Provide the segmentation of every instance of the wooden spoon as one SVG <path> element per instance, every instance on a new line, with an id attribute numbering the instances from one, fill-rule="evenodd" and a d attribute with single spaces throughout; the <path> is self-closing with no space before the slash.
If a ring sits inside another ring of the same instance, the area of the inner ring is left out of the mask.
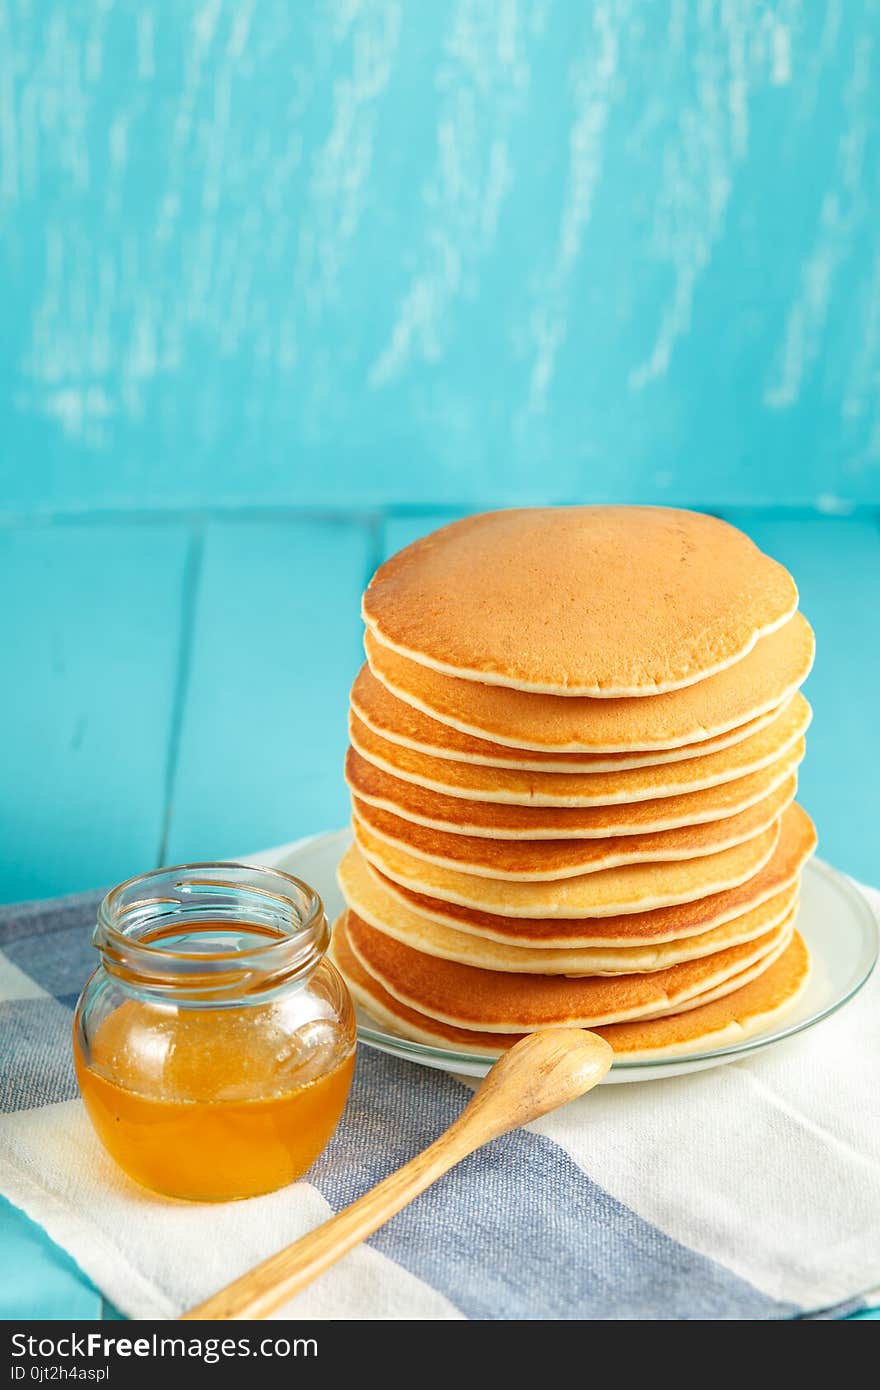
<path id="1" fill-rule="evenodd" d="M 310 1283 L 320 1273 L 372 1233 L 462 1159 L 492 1139 L 530 1122 L 593 1088 L 609 1070 L 613 1055 L 611 1045 L 594 1033 L 574 1028 L 556 1028 L 532 1034 L 519 1041 L 493 1066 L 459 1117 L 432 1145 L 340 1212 L 182 1316 L 184 1320 L 264 1318 Z"/>

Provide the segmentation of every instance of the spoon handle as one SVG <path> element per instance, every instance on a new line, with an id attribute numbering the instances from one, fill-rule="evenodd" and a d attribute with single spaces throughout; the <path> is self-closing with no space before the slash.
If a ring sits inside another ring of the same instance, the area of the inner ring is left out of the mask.
<path id="1" fill-rule="evenodd" d="M 492 1139 L 528 1123 L 593 1088 L 607 1073 L 613 1054 L 610 1045 L 596 1034 L 575 1028 L 557 1028 L 527 1035 L 518 1041 L 492 1067 L 460 1115 L 434 1143 L 342 1211 L 185 1314 L 184 1319 L 238 1320 L 248 1318 L 264 1318 L 299 1292 L 319 1274 L 382 1225 L 463 1158 Z"/>
<path id="2" fill-rule="evenodd" d="M 484 1135 L 458 1120 L 426 1149 L 338 1213 L 181 1316 L 185 1320 L 232 1320 L 264 1318 L 300 1291 L 327 1268 L 365 1239 L 486 1139 Z"/>

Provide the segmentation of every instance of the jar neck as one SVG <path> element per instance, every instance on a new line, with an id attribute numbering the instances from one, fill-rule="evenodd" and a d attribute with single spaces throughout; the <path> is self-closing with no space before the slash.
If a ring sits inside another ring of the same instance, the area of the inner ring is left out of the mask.
<path id="1" fill-rule="evenodd" d="M 103 968 L 134 994 L 201 1005 L 263 1002 L 268 995 L 310 977 L 322 958 L 329 944 L 329 928 L 320 898 L 307 884 L 279 871 L 231 863 L 201 863 L 156 870 L 123 883 L 109 892 L 100 906 L 92 940 L 101 955 Z"/>

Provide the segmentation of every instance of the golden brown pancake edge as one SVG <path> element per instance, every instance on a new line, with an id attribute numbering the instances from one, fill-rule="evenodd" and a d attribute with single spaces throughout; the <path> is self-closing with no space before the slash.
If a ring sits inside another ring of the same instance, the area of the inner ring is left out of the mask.
<path id="1" fill-rule="evenodd" d="M 736 528 L 709 515 L 667 508 L 606 506 L 513 509 L 462 518 L 416 541 L 381 564 L 363 596 L 363 620 L 381 642 L 411 660 L 462 679 L 532 692 L 599 698 L 654 696 L 699 682 L 743 659 L 759 638 L 781 626 L 797 608 L 797 590 L 791 575 Z"/>

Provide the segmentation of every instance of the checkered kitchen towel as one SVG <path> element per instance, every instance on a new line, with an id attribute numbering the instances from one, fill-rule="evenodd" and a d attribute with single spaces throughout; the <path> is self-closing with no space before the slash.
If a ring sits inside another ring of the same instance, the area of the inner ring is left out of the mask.
<path id="1" fill-rule="evenodd" d="M 783 1318 L 810 1313 L 831 1315 L 856 1307 L 880 1275 L 880 974 L 835 1018 L 790 1043 L 737 1064 L 651 1084 L 603 1087 L 555 1116 L 498 1141 L 467 1161 L 287 1307 L 286 1316 L 348 1318 Z M 0 917 L 0 1191 L 46 1229 L 120 1309 L 137 1318 L 174 1316 L 348 1202 L 434 1138 L 459 1110 L 469 1093 L 459 1081 L 361 1048 L 351 1102 L 335 1139 L 304 1181 L 276 1194 L 226 1206 L 195 1206 L 154 1198 L 127 1180 L 102 1151 L 83 1114 L 70 1061 L 70 1010 L 95 960 L 89 942 L 98 894 L 8 908 Z"/>

